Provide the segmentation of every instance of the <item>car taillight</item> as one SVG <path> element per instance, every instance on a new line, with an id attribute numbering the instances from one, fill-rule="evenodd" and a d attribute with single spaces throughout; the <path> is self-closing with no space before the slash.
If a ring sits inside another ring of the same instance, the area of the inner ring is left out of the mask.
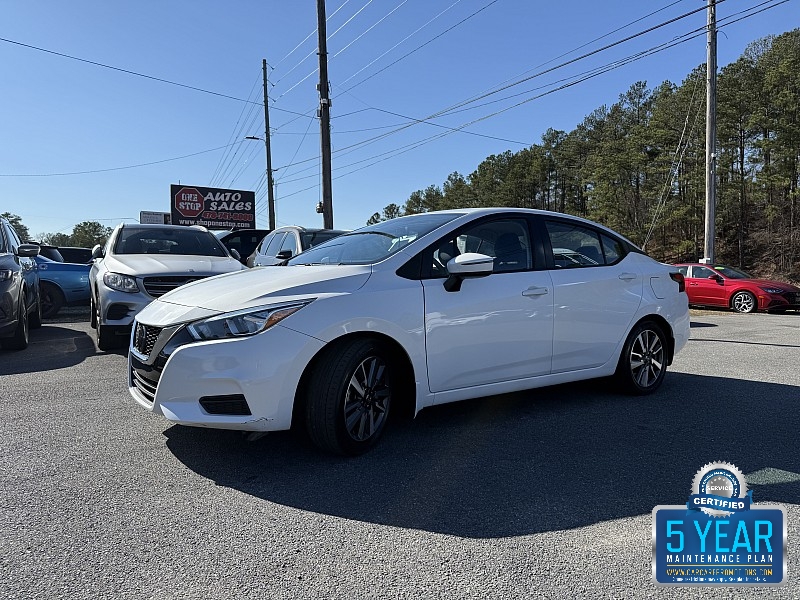
<path id="1" fill-rule="evenodd" d="M 683 274 L 679 272 L 670 273 L 670 278 L 674 281 L 678 283 L 679 287 L 679 292 L 685 292 L 685 278 Z"/>

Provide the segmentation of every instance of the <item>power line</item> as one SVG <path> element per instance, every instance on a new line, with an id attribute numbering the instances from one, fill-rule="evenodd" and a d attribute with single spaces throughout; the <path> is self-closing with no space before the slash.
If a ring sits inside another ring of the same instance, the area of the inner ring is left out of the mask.
<path id="1" fill-rule="evenodd" d="M 348 19 L 338 28 L 334 32 L 327 36 L 328 41 L 332 38 L 347 25 L 370 4 L 374 1 L 372 0 L 367 0 L 367 2 L 354 14 Z M 288 89 L 278 96 L 277 100 L 278 100 L 293 90 L 313 75 L 318 72 L 318 68 L 316 68 Z M 309 57 L 316 53 L 316 50 L 308 54 L 301 62 L 305 61 Z M 330 19 L 325 19 L 326 23 Z"/>
<path id="2" fill-rule="evenodd" d="M 138 164 L 120 167 L 80 171 L 74 172 L 51 173 L 43 174 L 0 174 L 0 177 L 51 177 L 89 174 L 123 170 L 136 168 L 180 160 L 220 150 L 236 144 L 243 143 L 240 141 L 234 144 L 230 144 L 181 156 Z"/>
<path id="3" fill-rule="evenodd" d="M 362 147 L 368 145 L 392 135 L 393 135 L 420 123 L 426 123 L 437 117 L 443 116 L 457 109 L 467 105 L 515 86 L 540 76 L 554 71 L 614 47 L 651 32 L 665 26 L 692 15 L 698 12 L 706 10 L 704 6 L 695 10 L 690 11 L 676 17 L 617 41 L 590 52 L 584 54 L 568 61 L 563 62 L 550 68 L 519 80 L 507 85 L 503 85 L 499 88 L 464 101 L 458 103 L 447 108 L 443 109 L 424 118 L 416 119 L 412 122 L 404 125 L 392 131 L 358 142 L 337 150 L 336 153 L 338 154 L 343 151 L 351 148 Z M 453 3 L 446 9 L 433 18 L 436 19 L 447 10 L 448 10 L 457 3 Z M 486 5 L 477 12 L 472 14 L 469 18 L 494 3 L 494 1 L 488 5 Z M 316 159 L 310 158 L 298 163 L 309 162 Z M 348 93 L 354 86 L 343 91 Z M 463 131 L 463 127 L 456 128 L 457 131 Z M 663 8 L 666 8 L 675 4 L 675 1 L 673 3 Z M 354 77 L 352 76 L 344 82 L 345 83 Z M 718 0 L 718 4 L 724 1 L 726 0 Z M 633 23 L 637 22 L 642 19 L 638 19 L 632 22 Z M 447 30 L 448 31 L 459 24 L 457 24 Z M 433 20 L 432 20 L 421 27 L 424 27 Z M 411 52 L 416 51 L 420 47 Z M 375 75 L 379 72 L 377 72 L 372 75 Z"/>
<path id="4" fill-rule="evenodd" d="M 338 179 L 413 150 L 421 146 L 444 137 L 471 125 L 498 115 L 545 96 L 578 84 L 620 67 L 694 39 L 705 34 L 705 27 L 701 27 L 668 42 L 662 43 L 647 50 L 636 53 L 624 59 L 616 61 L 605 66 L 591 70 L 575 81 L 563 84 L 553 89 L 520 102 L 490 114 L 471 121 L 449 131 L 370 157 L 340 168 L 344 168 L 372 160 L 371 163 L 349 172 L 338 175 L 334 179 Z M 766 2 L 744 10 L 736 15 L 751 12 L 733 21 L 729 16 L 725 23 L 717 28 L 730 25 L 785 3 L 790 0 L 782 0 L 776 3 L 772 0 L 766 0 Z M 312 186 L 284 196 L 285 198 L 317 186 Z M 754 12 L 750 11 L 767 4 L 771 5 Z M 304 177 L 293 181 L 308 178 Z"/>
<path id="5" fill-rule="evenodd" d="M 310 33 L 287 54 L 281 59 L 274 64 L 273 70 L 275 70 L 281 63 L 298 49 L 310 38 L 317 33 L 317 28 L 316 28 Z M 293 71 L 303 63 L 309 56 L 313 55 L 314 51 L 304 58 L 282 76 L 276 80 L 274 84 L 272 84 L 273 87 L 279 83 L 284 77 Z M 345 0 L 331 15 L 327 17 L 326 22 L 335 16 L 350 0 Z"/>
<path id="6" fill-rule="evenodd" d="M 396 11 L 408 2 L 408 0 L 402 0 L 401 2 L 379 20 L 342 48 L 335 54 L 330 58 L 335 58 L 341 54 L 345 51 L 356 42 L 359 40 Z"/>
<path id="7" fill-rule="evenodd" d="M 245 112 L 245 108 L 249 106 L 250 110 L 246 119 L 250 118 L 251 113 L 255 106 L 251 104 L 247 105 L 243 105 L 232 132 L 227 143 L 232 143 L 235 139 L 242 139 L 241 130 L 237 131 L 237 127 L 241 122 Z M 215 179 L 229 155 L 226 151 L 220 159 L 208 185 L 213 186 Z M 261 78 L 260 74 L 258 75 L 248 95 L 248 101 L 251 98 Z"/>
<path id="8" fill-rule="evenodd" d="M 461 2 L 461 0 L 455 0 L 455 1 L 424 24 L 373 60 L 340 84 L 342 86 L 389 53 L 422 30 L 445 13 Z"/>
<path id="9" fill-rule="evenodd" d="M 203 93 L 246 103 L 259 105 L 263 106 L 263 102 L 255 102 L 237 97 L 177 82 L 153 76 L 130 70 L 94 61 L 51 50 L 0 37 L 0 41 L 53 55 L 88 64 L 163 83 Z M 290 110 L 275 108 L 277 110 L 291 114 L 304 116 L 302 114 Z"/>

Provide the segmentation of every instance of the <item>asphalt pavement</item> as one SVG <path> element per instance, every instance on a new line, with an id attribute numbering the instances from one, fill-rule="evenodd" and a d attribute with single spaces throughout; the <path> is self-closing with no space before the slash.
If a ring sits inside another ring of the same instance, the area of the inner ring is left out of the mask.
<path id="1" fill-rule="evenodd" d="M 250 442 L 237 433 L 175 426 L 141 409 L 127 394 L 125 352 L 106 353 L 96 350 L 86 311 L 72 308 L 32 333 L 32 344 L 23 352 L 0 351 L 0 417 L 3 451 L 0 455 L 0 598 L 197 598 L 799 598 L 800 485 L 800 316 L 693 311 L 691 340 L 670 369 L 663 387 L 654 396 L 636 398 L 620 395 L 605 380 L 573 384 L 425 409 L 414 421 L 393 423 L 376 449 L 362 457 L 345 459 L 322 455 L 293 433 L 275 433 Z M 756 502 L 785 505 L 789 523 L 788 584 L 775 588 L 662 588 L 651 582 L 651 513 L 655 505 L 686 503 L 696 470 L 714 460 L 732 462 L 746 475 Z"/>

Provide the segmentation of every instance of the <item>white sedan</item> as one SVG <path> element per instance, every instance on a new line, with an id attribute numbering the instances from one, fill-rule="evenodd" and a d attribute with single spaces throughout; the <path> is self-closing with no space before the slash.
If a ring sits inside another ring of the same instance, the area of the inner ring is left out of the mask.
<path id="1" fill-rule="evenodd" d="M 156 299 L 137 315 L 129 355 L 129 391 L 141 406 L 178 424 L 258 432 L 290 429 L 293 423 L 303 425 L 316 446 L 336 454 L 359 454 L 380 438 L 391 412 L 415 414 L 426 406 L 610 375 L 630 394 L 648 394 L 659 388 L 675 353 L 685 345 L 689 335 L 688 303 L 682 275 L 673 267 L 657 262 L 619 234 L 590 221 L 558 213 L 517 209 L 467 209 L 426 213 L 389 220 L 336 238 L 291 258 L 287 266 L 266 267 L 211 278 L 186 285 Z M 555 261 L 553 247 L 592 257 L 591 264 Z"/>

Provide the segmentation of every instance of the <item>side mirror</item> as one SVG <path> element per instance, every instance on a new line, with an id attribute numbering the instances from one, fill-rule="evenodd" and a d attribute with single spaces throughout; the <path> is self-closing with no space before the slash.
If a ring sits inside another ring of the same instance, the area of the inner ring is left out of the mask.
<path id="1" fill-rule="evenodd" d="M 716 274 L 712 274 L 707 278 L 715 281 L 718 283 L 724 283 L 724 280 L 720 275 Z"/>
<path id="2" fill-rule="evenodd" d="M 467 278 L 474 278 L 488 276 L 493 272 L 494 264 L 494 258 L 489 256 L 477 253 L 465 253 L 452 258 L 447 264 L 447 269 L 449 276 L 444 284 L 445 290 L 449 292 L 455 292 L 460 291 L 463 280 Z"/>
<path id="3" fill-rule="evenodd" d="M 91 257 L 92 260 L 96 259 L 104 257 L 103 256 L 103 247 L 98 244 L 93 247 Z"/>
<path id="4" fill-rule="evenodd" d="M 229 251 L 232 257 L 241 262 L 242 262 L 241 256 L 239 252 L 234 248 L 230 248 Z"/>
<path id="5" fill-rule="evenodd" d="M 34 257 L 38 255 L 40 250 L 39 246 L 35 244 L 29 244 L 25 243 L 18 246 L 15 252 L 17 256 L 22 257 Z"/>
<path id="6" fill-rule="evenodd" d="M 283 250 L 276 255 L 276 259 L 281 260 L 285 260 L 290 258 L 294 255 L 293 254 L 291 250 Z"/>

